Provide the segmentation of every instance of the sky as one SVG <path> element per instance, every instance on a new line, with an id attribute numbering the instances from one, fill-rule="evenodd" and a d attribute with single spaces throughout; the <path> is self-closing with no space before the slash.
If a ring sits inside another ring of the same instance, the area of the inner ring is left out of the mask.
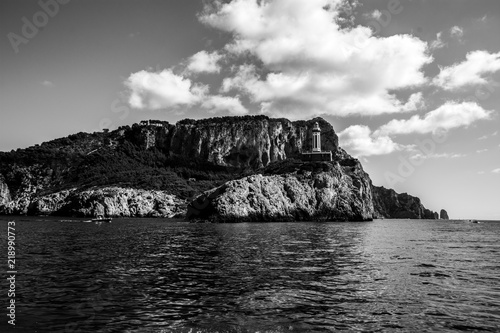
<path id="1" fill-rule="evenodd" d="M 78 132 L 91 132 L 132 124 L 144 119 L 159 119 L 174 123 L 182 119 L 233 115 L 260 114 L 297 120 L 321 116 L 331 123 L 339 136 L 341 147 L 360 160 L 375 184 L 418 196 L 426 207 L 435 211 L 446 208 L 451 218 L 500 219 L 500 49 L 500 1 L 496 0 L 178 0 L 1 0 L 0 8 L 0 151 L 22 148 Z"/>

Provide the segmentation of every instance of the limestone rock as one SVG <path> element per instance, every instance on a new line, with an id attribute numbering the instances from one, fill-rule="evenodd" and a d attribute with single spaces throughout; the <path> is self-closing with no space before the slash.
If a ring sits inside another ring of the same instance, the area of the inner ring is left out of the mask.
<path id="1" fill-rule="evenodd" d="M 92 189 L 83 191 L 73 190 L 59 192 L 35 198 L 29 205 L 28 215 L 39 215 L 41 214 L 52 215 L 77 216 L 82 217 L 101 215 L 112 217 L 168 217 L 183 216 L 185 213 L 186 202 L 174 196 L 161 191 L 133 189 L 116 187 L 105 187 L 107 188 Z"/>
<path id="2" fill-rule="evenodd" d="M 218 222 L 263 221 L 300 221 L 317 220 L 340 221 L 364 221 L 373 219 L 373 207 L 371 193 L 371 182 L 359 163 L 353 162 L 355 166 L 345 168 L 337 162 L 309 162 L 285 161 L 264 170 L 260 173 L 237 180 L 230 181 L 222 186 L 206 192 L 188 205 L 188 219 L 207 219 Z"/>
<path id="3" fill-rule="evenodd" d="M 447 211 L 443 209 L 441 209 L 440 214 L 440 219 L 443 219 L 448 220 L 449 218 Z"/>
<path id="4" fill-rule="evenodd" d="M 274 162 L 296 157 L 301 153 L 312 149 L 312 137 L 311 130 L 317 121 L 322 129 L 322 149 L 326 151 L 338 152 L 338 138 L 331 124 L 321 118 L 317 118 L 306 121 L 297 121 L 293 122 L 283 118 L 276 119 L 265 116 L 247 116 L 245 117 L 228 117 L 194 120 L 187 119 L 179 122 L 174 125 L 166 123 L 161 126 L 135 126 L 127 135 L 140 146 L 145 149 L 154 148 L 167 152 L 172 156 L 181 156 L 185 158 L 196 158 L 208 161 L 221 166 L 229 166 L 241 168 L 259 168 Z"/>

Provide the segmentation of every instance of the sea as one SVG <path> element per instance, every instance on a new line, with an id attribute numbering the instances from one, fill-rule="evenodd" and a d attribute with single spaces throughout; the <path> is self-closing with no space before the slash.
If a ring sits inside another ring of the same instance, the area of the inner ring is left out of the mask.
<path id="1" fill-rule="evenodd" d="M 0 217 L 2 267 L 0 332 L 170 332 L 174 333 L 259 332 L 500 332 L 500 221 L 483 221 L 479 223 L 457 220 L 379 220 L 364 222 L 197 224 L 165 219 L 115 219 L 109 224 L 80 223 L 84 220 L 47 217 L 5 217 Z M 15 303 L 13 327 L 9 307 L 13 299 Z M 8 255 L 15 255 L 15 266 L 8 267 Z"/>

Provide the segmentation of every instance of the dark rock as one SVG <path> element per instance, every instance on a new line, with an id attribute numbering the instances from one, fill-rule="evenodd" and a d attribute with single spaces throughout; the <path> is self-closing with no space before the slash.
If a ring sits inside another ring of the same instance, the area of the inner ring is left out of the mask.
<path id="1" fill-rule="evenodd" d="M 422 219 L 435 219 L 435 213 L 425 208 L 421 203 L 419 198 L 409 195 L 406 193 L 398 194 L 392 189 L 388 189 L 381 187 L 374 186 L 372 187 L 374 202 L 375 216 L 379 218 L 399 218 Z"/>
<path id="2" fill-rule="evenodd" d="M 443 209 L 441 209 L 440 214 L 440 219 L 443 219 L 448 220 L 449 218 L 447 211 Z"/>

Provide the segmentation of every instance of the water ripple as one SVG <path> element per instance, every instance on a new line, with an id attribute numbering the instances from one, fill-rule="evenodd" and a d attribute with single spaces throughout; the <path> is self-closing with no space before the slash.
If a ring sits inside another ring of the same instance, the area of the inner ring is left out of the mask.
<path id="1" fill-rule="evenodd" d="M 123 219 L 104 226 L 74 223 L 62 223 L 52 220 L 37 221 L 28 218 L 17 223 L 20 265 L 16 292 L 20 329 L 43 332 L 329 332 L 338 330 L 395 332 L 404 331 L 432 332 L 437 331 L 500 331 L 500 274 L 497 262 L 500 251 L 500 223 L 485 223 L 478 226 L 457 222 L 389 220 L 366 223 L 282 223 L 221 225 L 174 223 L 164 220 Z"/>

